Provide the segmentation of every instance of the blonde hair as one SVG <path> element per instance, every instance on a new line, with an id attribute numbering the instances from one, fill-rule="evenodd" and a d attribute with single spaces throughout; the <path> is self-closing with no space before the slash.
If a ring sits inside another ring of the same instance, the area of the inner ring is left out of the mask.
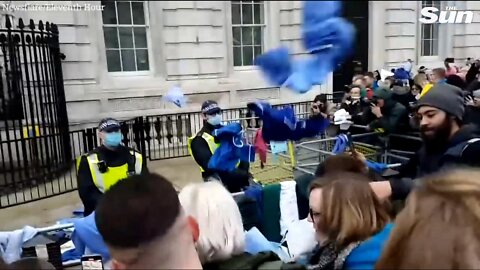
<path id="1" fill-rule="evenodd" d="M 339 173 L 329 174 L 315 181 L 310 187 L 310 191 L 316 188 L 321 188 L 323 195 L 321 201 L 320 216 L 319 221 L 315 225 L 328 236 L 328 241 L 334 242 L 339 251 L 354 242 L 365 240 L 382 230 L 390 220 L 386 207 L 378 198 L 372 190 L 369 184 L 369 177 L 358 173 L 349 173 L 343 172 Z"/>
<path id="2" fill-rule="evenodd" d="M 398 215 L 391 235 L 377 264 L 375 269 L 479 269 L 480 262 L 480 170 L 455 170 L 445 173 L 433 175 L 422 180 L 422 185 L 411 194 L 403 211 Z"/>
<path id="3" fill-rule="evenodd" d="M 179 197 L 181 203 L 187 215 L 194 217 L 198 221 L 200 234 L 197 244 L 197 250 L 202 263 L 225 260 L 244 252 L 245 241 L 245 237 L 241 215 L 238 207 L 233 197 L 223 185 L 217 181 L 210 181 L 202 183 L 188 185 L 181 190 Z"/>

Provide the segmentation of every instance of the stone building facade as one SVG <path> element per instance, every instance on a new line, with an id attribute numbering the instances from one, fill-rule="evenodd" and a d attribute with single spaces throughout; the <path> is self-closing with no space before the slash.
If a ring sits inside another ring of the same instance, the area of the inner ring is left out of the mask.
<path id="1" fill-rule="evenodd" d="M 317 87 L 306 94 L 298 95 L 287 89 L 277 89 L 268 84 L 252 64 L 255 55 L 283 44 L 289 46 L 295 55 L 303 54 L 301 35 L 302 2 L 298 1 L 1 1 L 3 14 L 7 13 L 17 18 L 51 21 L 59 25 L 61 48 L 66 57 L 63 63 L 64 80 L 70 124 L 81 127 L 92 125 L 102 118 L 108 116 L 125 119 L 143 115 L 198 111 L 202 100 L 215 99 L 225 108 L 238 107 L 253 99 L 265 99 L 275 103 L 310 101 L 316 94 L 336 91 L 342 83 L 334 82 L 335 75 L 329 77 L 325 84 Z M 480 45 L 480 1 L 343 1 L 348 12 L 363 10 L 358 14 L 345 15 L 357 25 L 359 46 L 354 57 L 360 59 L 365 70 L 371 70 L 401 65 L 407 58 L 413 59 L 416 65 L 441 66 L 443 57 L 454 57 L 461 61 L 468 57 L 477 57 Z M 459 10 L 472 10 L 475 14 L 472 24 L 444 24 L 422 25 L 418 20 L 422 6 L 454 7 Z M 175 84 L 183 88 L 189 99 L 188 107 L 180 109 L 160 100 L 167 90 Z M 33 5 L 59 6 L 55 11 L 44 9 L 31 10 Z M 30 8 L 17 8 L 29 3 Z M 342 76 L 342 69 L 336 74 Z"/>

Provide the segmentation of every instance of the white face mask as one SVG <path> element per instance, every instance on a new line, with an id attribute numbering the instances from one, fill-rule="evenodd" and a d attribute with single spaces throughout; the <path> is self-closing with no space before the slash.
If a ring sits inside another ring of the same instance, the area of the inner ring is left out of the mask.
<path id="1" fill-rule="evenodd" d="M 222 120 L 222 116 L 221 114 L 217 114 L 213 116 L 209 116 L 209 119 L 208 117 L 207 122 L 213 126 L 216 126 L 220 125 L 223 119 Z"/>

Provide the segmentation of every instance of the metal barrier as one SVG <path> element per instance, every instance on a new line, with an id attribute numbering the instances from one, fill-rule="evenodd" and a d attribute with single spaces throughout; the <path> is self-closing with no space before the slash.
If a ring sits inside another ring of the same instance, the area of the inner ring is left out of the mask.
<path id="1" fill-rule="evenodd" d="M 269 144 L 267 144 L 267 158 L 265 163 L 262 163 L 260 159 L 256 158 L 254 163 L 250 163 L 250 172 L 254 177 L 257 182 L 263 184 L 263 185 L 281 182 L 286 180 L 290 180 L 294 178 L 295 157 L 294 146 L 294 142 L 288 140 L 287 145 L 287 152 L 274 154 L 272 152 Z M 247 128 L 246 135 L 248 144 L 254 144 L 255 140 L 255 136 L 258 128 Z"/>
<path id="2" fill-rule="evenodd" d="M 396 168 L 407 162 L 415 152 L 391 149 L 389 144 L 391 137 L 395 137 L 400 138 L 418 141 L 422 140 L 418 137 L 396 134 L 385 137 L 379 137 L 376 132 L 368 132 L 363 134 L 355 134 L 351 136 L 354 141 L 353 143 L 355 150 L 363 154 L 367 160 L 388 164 L 387 168 Z M 330 138 L 312 139 L 297 143 L 295 146 L 295 155 L 296 163 L 295 170 L 303 173 L 314 174 L 319 164 L 329 157 L 335 155 L 332 151 L 337 138 L 335 137 L 328 137 Z M 361 139 L 371 137 L 378 139 L 379 145 L 376 145 L 360 142 Z"/>
<path id="3" fill-rule="evenodd" d="M 0 122 L 0 152 L 2 159 L 0 166 L 0 209 L 57 195 L 77 189 L 75 158 L 98 147 L 97 128 L 91 128 L 75 131 L 69 131 L 66 110 L 60 59 L 63 57 L 58 48 L 58 31 L 55 25 L 39 23 L 39 31 L 35 31 L 35 24 L 31 21 L 29 31 L 23 30 L 24 24 L 19 21 L 20 30 L 13 30 L 7 25 L 7 30 L 0 29 L 0 44 L 7 71 L 0 73 L 0 97 L 1 101 Z M 187 139 L 200 130 L 203 124 L 201 112 L 185 113 L 136 117 L 121 123 L 124 145 L 137 150 L 145 157 L 144 162 L 148 160 L 158 160 L 188 156 Z M 297 161 L 294 152 L 293 144 L 289 142 L 289 153 L 280 155 L 277 163 L 273 164 L 271 158 L 267 163 L 267 170 L 258 163 L 252 164 L 252 172 L 265 183 L 281 181 L 285 178 L 292 178 Z M 253 131 L 262 126 L 261 120 L 244 107 L 222 110 L 224 121 L 239 121 L 245 129 Z M 307 118 L 310 112 L 310 101 L 301 103 L 273 105 L 277 108 L 290 104 L 299 118 Z M 343 93 L 326 94 L 329 102 L 340 103 Z M 16 103 L 24 105 L 21 110 L 13 111 Z M 19 60 L 11 55 L 27 57 L 27 61 Z M 391 157 L 404 154 L 391 151 Z M 254 136 L 254 132 L 249 132 L 250 136 Z M 4 75 L 8 80 L 3 80 Z M 253 142 L 253 137 L 248 139 Z M 40 61 L 43 66 L 36 62 Z"/>

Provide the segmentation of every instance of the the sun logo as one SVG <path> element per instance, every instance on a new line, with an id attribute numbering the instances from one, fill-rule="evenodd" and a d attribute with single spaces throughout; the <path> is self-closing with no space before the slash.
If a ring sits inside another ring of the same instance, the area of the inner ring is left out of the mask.
<path id="1" fill-rule="evenodd" d="M 473 11 L 457 11 L 455 7 L 445 7 L 447 8 L 439 12 L 439 8 L 433 7 L 424 7 L 421 11 L 421 18 L 418 20 L 422 23 L 427 24 L 441 23 L 442 24 L 446 23 L 449 24 L 472 23 L 473 19 Z M 438 12 L 440 13 L 437 15 Z"/>

